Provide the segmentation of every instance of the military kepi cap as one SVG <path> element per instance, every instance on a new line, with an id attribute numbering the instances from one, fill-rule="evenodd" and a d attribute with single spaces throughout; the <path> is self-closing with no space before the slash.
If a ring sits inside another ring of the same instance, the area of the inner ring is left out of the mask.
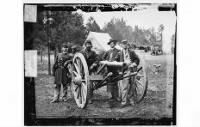
<path id="1" fill-rule="evenodd" d="M 62 46 L 64 48 L 68 48 L 69 46 L 65 43 L 63 43 Z"/>
<path id="2" fill-rule="evenodd" d="M 114 40 L 112 39 L 107 43 L 109 46 L 112 41 L 115 45 L 117 42 L 117 40 Z"/>
<path id="3" fill-rule="evenodd" d="M 91 44 L 92 46 L 92 44 L 91 40 L 87 40 L 86 39 L 85 44 Z"/>
<path id="4" fill-rule="evenodd" d="M 121 43 L 124 44 L 128 44 L 128 41 L 126 40 L 122 40 Z"/>

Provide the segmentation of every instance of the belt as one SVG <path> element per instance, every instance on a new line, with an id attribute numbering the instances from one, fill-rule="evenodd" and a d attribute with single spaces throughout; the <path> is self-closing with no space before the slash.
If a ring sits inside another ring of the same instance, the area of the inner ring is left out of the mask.
<path id="1" fill-rule="evenodd" d="M 58 68 L 65 68 L 62 66 L 58 66 Z"/>

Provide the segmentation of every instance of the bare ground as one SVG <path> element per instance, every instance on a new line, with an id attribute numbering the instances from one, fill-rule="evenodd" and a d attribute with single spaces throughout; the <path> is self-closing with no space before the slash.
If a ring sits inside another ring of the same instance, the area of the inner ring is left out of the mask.
<path id="1" fill-rule="evenodd" d="M 35 91 L 36 99 L 36 115 L 38 118 L 43 117 L 48 118 L 56 117 L 67 118 L 71 117 L 86 118 L 116 118 L 114 119 L 123 118 L 134 118 L 149 119 L 172 118 L 172 107 L 168 107 L 167 101 L 171 101 L 172 97 L 166 95 L 170 92 L 167 91 L 167 70 L 169 67 L 173 67 L 173 56 L 151 56 L 146 59 L 146 65 L 148 73 L 149 81 L 148 89 L 147 94 L 142 102 L 133 106 L 129 106 L 124 108 L 120 108 L 118 102 L 112 102 L 108 100 L 108 95 L 105 87 L 100 88 L 94 92 L 94 104 L 88 104 L 86 108 L 82 109 L 78 108 L 69 89 L 69 98 L 67 102 L 51 103 L 50 102 L 53 96 L 54 80 L 53 76 L 47 75 L 47 61 L 45 61 L 42 64 L 38 58 L 38 76 L 36 79 Z M 161 69 L 158 74 L 154 74 L 152 70 L 152 65 L 156 63 L 161 63 Z"/>

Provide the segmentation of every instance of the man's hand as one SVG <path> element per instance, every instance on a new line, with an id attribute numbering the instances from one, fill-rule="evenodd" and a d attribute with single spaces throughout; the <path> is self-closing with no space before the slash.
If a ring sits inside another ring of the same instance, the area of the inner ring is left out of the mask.
<path id="1" fill-rule="evenodd" d="M 90 66 L 90 70 L 91 70 L 98 65 L 95 63 L 94 63 Z"/>
<path id="2" fill-rule="evenodd" d="M 128 66 L 131 67 L 136 67 L 138 65 L 135 63 L 136 62 L 132 63 Z"/>
<path id="3" fill-rule="evenodd" d="M 134 63 L 131 63 L 129 67 L 128 67 L 130 72 L 135 72 L 137 69 L 137 65 L 134 61 Z"/>
<path id="4" fill-rule="evenodd" d="M 72 60 L 68 60 L 64 63 L 64 67 L 66 67 L 71 61 Z"/>
<path id="5" fill-rule="evenodd" d="M 129 63 L 125 62 L 125 64 L 128 68 L 132 63 Z"/>

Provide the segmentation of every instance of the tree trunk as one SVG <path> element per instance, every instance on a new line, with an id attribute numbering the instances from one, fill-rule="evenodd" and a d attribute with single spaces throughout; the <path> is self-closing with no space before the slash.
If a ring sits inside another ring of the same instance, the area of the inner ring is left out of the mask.
<path id="1" fill-rule="evenodd" d="M 55 46 L 54 53 L 54 63 L 56 58 L 57 52 L 57 48 Z"/>
<path id="2" fill-rule="evenodd" d="M 41 58 L 41 62 L 43 62 L 43 51 L 41 49 L 40 54 Z"/>

